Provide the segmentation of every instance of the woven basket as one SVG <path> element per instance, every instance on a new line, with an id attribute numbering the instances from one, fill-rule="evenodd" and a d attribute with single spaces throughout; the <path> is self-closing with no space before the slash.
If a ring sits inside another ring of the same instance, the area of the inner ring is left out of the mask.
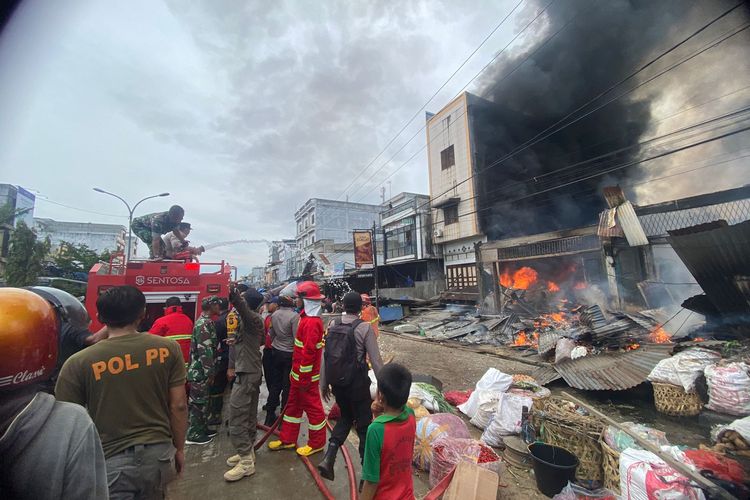
<path id="1" fill-rule="evenodd" d="M 620 485 L 619 462 L 620 453 L 612 448 L 602 439 L 600 439 L 600 443 L 603 454 L 603 460 L 602 465 L 604 478 L 603 479 L 604 487 L 614 492 L 619 496 L 620 492 Z"/>
<path id="2" fill-rule="evenodd" d="M 694 416 L 699 414 L 703 406 L 703 402 L 697 392 L 694 390 L 686 392 L 683 387 L 670 384 L 652 382 L 654 394 L 655 404 L 657 411 L 664 414 L 674 416 Z"/>
<path id="3" fill-rule="evenodd" d="M 541 435 L 544 442 L 567 449 L 577 456 L 579 463 L 576 475 L 577 479 L 581 480 L 602 481 L 603 477 L 602 468 L 602 450 L 599 440 L 605 426 L 603 422 L 595 417 L 582 415 L 567 408 L 570 403 L 560 397 L 551 397 L 546 399 L 545 411 L 535 411 L 535 421 L 541 425 Z"/>

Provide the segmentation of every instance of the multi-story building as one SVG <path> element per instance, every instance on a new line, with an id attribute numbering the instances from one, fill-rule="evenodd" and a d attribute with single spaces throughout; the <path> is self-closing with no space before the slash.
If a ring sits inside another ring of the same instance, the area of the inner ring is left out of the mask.
<path id="1" fill-rule="evenodd" d="M 297 241 L 293 239 L 286 239 L 282 240 L 275 240 L 270 243 L 268 262 L 265 269 L 267 285 L 284 282 L 293 277 L 297 276 L 301 273 L 300 264 L 297 251 Z"/>
<path id="2" fill-rule="evenodd" d="M 21 187 L 8 184 L 0 184 L 0 207 L 9 205 L 13 211 L 20 212 L 13 220 L 14 227 L 19 221 L 23 221 L 28 227 L 32 228 L 34 224 L 35 195 Z"/>
<path id="3" fill-rule="evenodd" d="M 127 239 L 127 232 L 125 226 L 116 224 L 85 223 L 79 222 L 57 221 L 46 218 L 34 218 L 34 227 L 40 238 L 49 238 L 52 248 L 58 248 L 64 242 L 76 245 L 85 245 L 90 249 L 98 253 L 102 253 L 106 250 L 111 252 L 124 251 Z"/>
<path id="4" fill-rule="evenodd" d="M 381 213 L 381 224 L 383 236 L 384 258 L 379 262 L 383 267 L 379 275 L 383 295 L 397 297 L 408 295 L 414 298 L 430 298 L 444 288 L 444 279 L 439 251 L 432 243 L 432 227 L 429 195 L 402 192 L 389 200 Z"/>
<path id="5" fill-rule="evenodd" d="M 22 220 L 29 228 L 33 228 L 33 215 L 35 204 L 35 195 L 21 187 L 8 184 L 0 184 L 0 207 L 8 206 L 13 211 L 19 214 L 10 221 L 0 221 L 0 271 L 4 272 L 4 268 L 8 255 L 9 251 L 10 231 Z"/>
<path id="6" fill-rule="evenodd" d="M 352 243 L 352 231 L 356 229 L 367 229 L 372 228 L 373 224 L 379 221 L 381 206 L 368 204 L 312 198 L 294 213 L 297 228 L 296 239 L 297 246 L 304 261 L 317 240 L 331 240 L 335 243 Z"/>
<path id="7" fill-rule="evenodd" d="M 432 211 L 432 230 L 433 242 L 442 247 L 447 287 L 454 290 L 477 286 L 475 243 L 486 241 L 486 234 L 482 231 L 478 214 L 479 202 L 474 154 L 475 144 L 471 125 L 474 105 L 479 98 L 465 92 L 435 114 L 427 116 L 427 135 L 430 199 Z"/>
<path id="8" fill-rule="evenodd" d="M 250 275 L 248 277 L 253 286 L 257 288 L 263 287 L 265 284 L 265 267 L 261 266 L 256 266 L 251 269 Z"/>

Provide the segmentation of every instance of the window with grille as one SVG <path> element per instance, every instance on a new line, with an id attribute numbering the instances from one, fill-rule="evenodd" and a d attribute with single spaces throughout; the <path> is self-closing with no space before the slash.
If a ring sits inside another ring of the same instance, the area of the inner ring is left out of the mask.
<path id="1" fill-rule="evenodd" d="M 444 217 L 444 221 L 445 225 L 453 224 L 458 222 L 458 204 L 454 205 L 443 207 Z"/>
<path id="2" fill-rule="evenodd" d="M 477 286 L 476 264 L 465 264 L 463 265 L 454 265 L 446 267 L 446 278 L 448 289 L 462 289 Z"/>
<path id="3" fill-rule="evenodd" d="M 442 151 L 441 152 L 441 166 L 442 170 L 447 169 L 455 165 L 455 161 L 454 146 L 452 145 Z"/>

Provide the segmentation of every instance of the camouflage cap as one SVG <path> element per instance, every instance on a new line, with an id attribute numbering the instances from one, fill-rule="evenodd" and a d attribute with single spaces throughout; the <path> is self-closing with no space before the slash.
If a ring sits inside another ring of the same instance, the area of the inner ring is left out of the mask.
<path id="1" fill-rule="evenodd" d="M 221 304 L 221 300 L 218 296 L 214 295 L 212 295 L 202 299 L 202 306 L 205 308 L 211 305 L 216 304 Z"/>

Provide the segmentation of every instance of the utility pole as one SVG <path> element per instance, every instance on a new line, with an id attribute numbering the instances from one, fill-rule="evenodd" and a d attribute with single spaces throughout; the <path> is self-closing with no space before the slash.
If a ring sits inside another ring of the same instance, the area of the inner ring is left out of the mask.
<path id="1" fill-rule="evenodd" d="M 374 278 L 375 300 L 375 304 L 376 308 L 379 308 L 379 296 L 378 273 L 377 248 L 376 235 L 376 223 L 374 220 L 372 230 L 372 236 L 373 258 L 373 272 Z"/>

